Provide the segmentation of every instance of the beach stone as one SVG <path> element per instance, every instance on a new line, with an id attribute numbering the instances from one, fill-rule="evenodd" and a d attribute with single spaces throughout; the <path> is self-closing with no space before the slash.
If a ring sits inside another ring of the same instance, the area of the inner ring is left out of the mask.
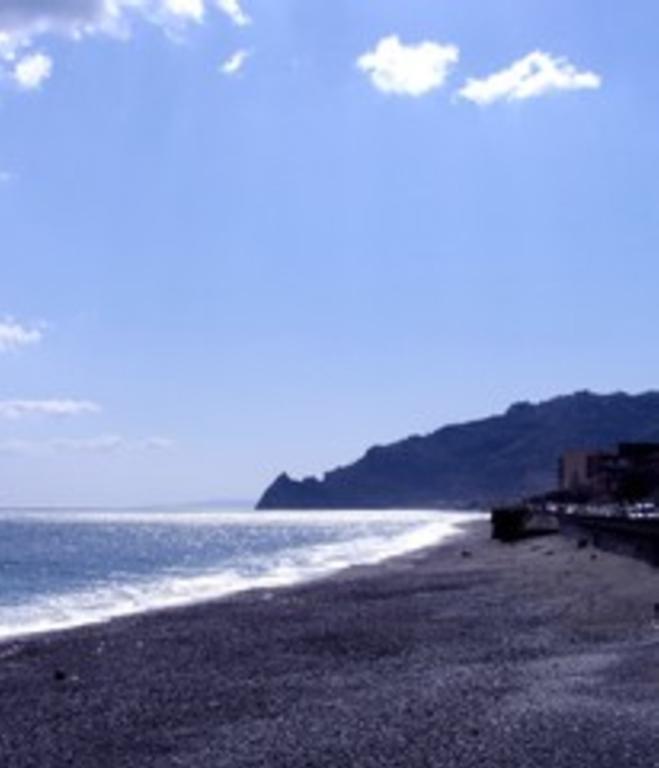
<path id="1" fill-rule="evenodd" d="M 26 640 L 0 667 L 0 768 L 181 768 L 554 768 L 659 768 L 659 645 L 651 617 L 659 612 L 659 574 L 647 564 L 600 551 L 597 564 L 575 554 L 575 541 L 556 538 L 550 558 L 524 544 L 513 549 L 489 540 L 489 527 L 476 522 L 471 537 L 428 550 L 405 571 L 395 559 L 369 569 L 349 569 L 330 578 L 273 591 L 267 602 L 255 591 L 226 599 Z M 473 559 L 462 560 L 462 551 L 471 551 Z M 101 642 L 105 653 L 94 653 Z"/>

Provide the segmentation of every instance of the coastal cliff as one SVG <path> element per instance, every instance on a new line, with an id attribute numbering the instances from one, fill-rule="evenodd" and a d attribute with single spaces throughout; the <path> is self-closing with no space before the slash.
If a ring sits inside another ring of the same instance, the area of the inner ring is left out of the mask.
<path id="1" fill-rule="evenodd" d="M 622 441 L 659 441 L 659 392 L 631 395 L 620 393 L 601 395 L 588 392 L 579 392 L 535 404 L 518 402 L 501 415 L 462 424 L 447 426 L 425 436 L 413 436 L 390 445 L 373 447 L 355 463 L 328 472 L 321 478 L 292 479 L 286 474 L 281 474 L 265 492 L 257 505 L 258 509 L 387 508 L 433 508 L 450 506 L 475 507 L 545 492 L 556 486 L 557 457 L 569 450 L 608 447 Z"/>

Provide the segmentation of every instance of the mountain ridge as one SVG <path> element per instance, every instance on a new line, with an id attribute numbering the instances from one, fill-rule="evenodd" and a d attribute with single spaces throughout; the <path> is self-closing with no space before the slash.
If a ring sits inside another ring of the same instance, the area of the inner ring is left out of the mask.
<path id="1" fill-rule="evenodd" d="M 310 477 L 296 481 L 283 472 L 266 490 L 257 505 L 257 509 L 367 508 L 402 508 L 477 507 L 553 490 L 556 484 L 557 460 L 567 450 L 609 448 L 622 441 L 659 441 L 659 391 L 653 391 L 632 395 L 622 392 L 599 394 L 584 390 L 535 403 L 516 402 L 503 413 L 468 422 L 447 425 L 425 435 L 414 435 L 384 446 L 374 446 L 356 461 L 329 471 L 320 478 Z"/>

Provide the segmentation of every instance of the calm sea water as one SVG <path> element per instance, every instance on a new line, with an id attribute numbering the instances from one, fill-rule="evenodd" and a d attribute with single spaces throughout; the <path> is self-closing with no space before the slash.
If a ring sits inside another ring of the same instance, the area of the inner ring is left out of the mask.
<path id="1" fill-rule="evenodd" d="M 281 586 L 321 576 L 354 564 L 366 564 L 442 541 L 460 531 L 459 524 L 470 516 L 448 512 L 189 512 L 0 512 L 0 639 L 98 622 L 118 616 L 216 598 L 240 590 Z"/>

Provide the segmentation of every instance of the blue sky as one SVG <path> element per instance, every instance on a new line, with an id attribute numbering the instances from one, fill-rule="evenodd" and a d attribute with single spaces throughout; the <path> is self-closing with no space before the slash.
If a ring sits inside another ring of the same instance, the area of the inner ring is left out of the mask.
<path id="1" fill-rule="evenodd" d="M 213 0 L 74 0 L 0 0 L 0 227 L 2 233 L 0 331 L 0 504 L 137 504 L 217 497 L 254 498 L 277 473 L 314 474 L 357 457 L 368 446 L 496 411 L 519 399 L 536 399 L 578 389 L 643 391 L 657 386 L 659 363 L 652 354 L 657 324 L 659 99 L 656 3 L 541 0 L 244 0 L 243 5 Z"/>

